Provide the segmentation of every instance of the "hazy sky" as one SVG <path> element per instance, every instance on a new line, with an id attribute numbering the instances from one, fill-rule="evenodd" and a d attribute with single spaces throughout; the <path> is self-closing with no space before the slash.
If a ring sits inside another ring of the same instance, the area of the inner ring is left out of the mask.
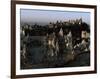
<path id="1" fill-rule="evenodd" d="M 73 20 L 82 18 L 83 21 L 89 24 L 90 24 L 90 13 L 88 12 L 79 12 L 65 11 L 60 11 L 46 10 L 41 10 L 27 9 L 22 9 L 20 10 L 21 16 L 21 23 L 28 23 L 35 24 L 33 23 L 44 24 L 48 24 L 50 22 L 56 22 L 57 20 L 60 21 Z"/>

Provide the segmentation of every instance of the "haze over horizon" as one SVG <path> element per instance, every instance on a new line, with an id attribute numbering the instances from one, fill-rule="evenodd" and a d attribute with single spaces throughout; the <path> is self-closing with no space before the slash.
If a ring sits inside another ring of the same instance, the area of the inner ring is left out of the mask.
<path id="1" fill-rule="evenodd" d="M 35 24 L 36 23 L 40 25 L 45 25 L 51 22 L 55 22 L 54 23 L 57 21 L 63 21 L 74 20 L 82 18 L 82 21 L 88 23 L 86 24 L 90 24 L 90 13 L 88 12 L 76 12 L 72 11 L 74 12 L 70 11 L 60 11 L 46 10 L 42 10 L 28 9 L 21 9 L 20 12 L 20 17 L 21 23 Z"/>

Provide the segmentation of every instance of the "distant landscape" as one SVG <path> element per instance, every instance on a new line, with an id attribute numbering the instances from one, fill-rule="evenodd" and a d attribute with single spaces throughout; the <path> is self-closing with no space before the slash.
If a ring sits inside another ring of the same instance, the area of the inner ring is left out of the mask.
<path id="1" fill-rule="evenodd" d="M 68 67 L 75 67 L 86 66 L 90 66 L 90 29 L 89 20 L 89 16 L 86 18 L 87 14 L 88 16 L 89 14 L 84 13 L 83 12 L 81 16 L 81 13 L 80 13 L 79 17 L 78 16 L 73 18 L 62 19 L 58 20 L 59 16 L 57 19 L 54 19 L 55 11 L 53 14 L 53 11 L 49 12 L 51 11 L 44 12 L 46 11 L 42 11 L 39 15 L 41 14 L 41 16 L 39 17 L 38 16 L 35 22 L 35 18 L 37 17 L 34 18 L 33 23 L 30 20 L 30 18 L 28 22 L 28 18 L 24 19 L 26 18 L 24 17 L 29 17 L 29 14 L 23 14 L 24 13 L 30 13 L 27 9 L 26 11 L 22 11 L 21 15 L 20 38 L 21 36 L 20 40 L 21 44 L 20 43 L 21 56 L 20 54 L 21 60 L 21 66 L 20 64 L 21 69 L 29 69 L 46 68 L 51 68 Z M 66 16 L 64 15 L 63 16 L 61 15 L 66 13 L 67 12 L 60 12 L 60 14 L 59 11 L 57 12 L 61 17 Z M 54 17 L 54 18 L 52 16 L 51 19 L 53 21 L 49 21 L 51 20 L 46 18 L 48 18 L 49 14 L 50 16 L 53 15 Z M 87 22 L 83 20 L 85 19 L 83 18 L 87 19 L 88 20 Z M 50 12 L 47 17 L 46 14 L 45 13 L 47 13 Z M 42 19 L 43 20 L 38 20 L 38 18 Z M 79 13 L 75 13 L 76 16 L 76 14 L 78 15 Z M 38 11 L 34 12 L 37 13 L 38 13 Z M 73 13 L 75 12 L 71 12 L 71 14 Z M 34 15 L 33 16 L 30 14 L 33 18 Z M 84 18 L 82 15 L 84 14 Z M 79 18 L 80 16 L 82 17 L 80 18 Z M 35 10 L 31 11 L 32 12 Z M 45 17 L 43 17 L 44 16 L 45 14 Z M 46 19 L 48 20 L 47 22 Z M 43 15 L 42 17 L 42 13 Z M 68 17 L 67 14 L 66 15 Z M 70 15 L 69 13 L 68 15 Z M 26 23 L 25 21 L 26 19 Z M 31 19 L 32 21 L 32 18 Z"/>

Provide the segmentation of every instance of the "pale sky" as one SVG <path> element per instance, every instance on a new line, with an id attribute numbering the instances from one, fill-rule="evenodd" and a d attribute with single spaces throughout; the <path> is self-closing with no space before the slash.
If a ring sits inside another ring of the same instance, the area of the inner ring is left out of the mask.
<path id="1" fill-rule="evenodd" d="M 46 10 L 42 10 L 28 9 L 22 9 L 20 10 L 21 16 L 20 15 L 21 21 L 21 23 L 28 23 L 35 24 L 33 23 L 43 24 L 44 25 L 49 23 L 50 22 L 56 22 L 57 20 L 60 21 L 73 20 L 82 18 L 83 21 L 89 24 L 90 24 L 90 13 L 88 12 L 81 12 L 67 11 L 60 11 Z"/>

